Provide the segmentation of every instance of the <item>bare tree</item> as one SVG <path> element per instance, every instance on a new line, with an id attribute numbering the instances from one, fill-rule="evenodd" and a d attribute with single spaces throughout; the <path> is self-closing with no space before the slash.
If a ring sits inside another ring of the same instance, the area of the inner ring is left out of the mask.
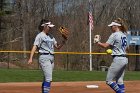
<path id="1" fill-rule="evenodd" d="M 89 34 L 87 22 L 88 18 L 87 16 L 88 10 L 88 0 L 15 0 L 14 6 L 13 8 L 13 12 L 11 15 L 7 15 L 3 17 L 4 22 L 3 25 L 5 25 L 6 29 L 5 30 L 0 32 L 1 37 L 0 38 L 0 45 L 1 50 L 24 50 L 22 51 L 30 50 L 32 46 L 35 36 L 39 33 L 38 29 L 38 25 L 41 19 L 45 18 L 46 19 L 50 19 L 55 25 L 55 27 L 52 32 L 58 41 L 61 41 L 60 35 L 57 29 L 61 26 L 66 26 L 70 31 L 70 35 L 69 39 L 66 44 L 61 50 L 61 51 L 76 52 L 88 52 L 89 50 Z M 104 40 L 101 41 L 105 42 L 111 33 L 110 29 L 107 26 L 110 22 L 116 18 L 120 17 L 125 19 L 127 21 L 129 29 L 139 29 L 140 25 L 140 16 L 139 18 L 140 11 L 139 13 L 140 7 L 140 1 L 138 0 L 121 0 L 123 1 L 117 0 L 92 0 L 94 8 L 93 10 L 94 22 L 94 29 L 92 33 L 92 37 L 96 34 L 100 34 Z M 70 63 L 67 65 L 73 69 L 88 69 L 89 65 L 89 60 L 88 55 L 76 55 L 72 56 L 72 55 L 65 56 L 61 55 L 61 59 L 58 58 L 56 61 L 62 61 L 65 63 L 66 60 Z M 99 55 L 94 55 L 93 58 L 93 65 L 95 69 L 98 69 L 98 66 L 102 60 L 99 59 L 103 59 L 109 64 L 110 60 L 106 60 L 104 56 Z M 135 70 L 135 68 L 140 68 L 138 64 L 140 63 L 139 61 L 134 63 L 135 59 L 134 57 L 130 59 L 129 67 L 130 69 Z M 105 50 L 93 44 L 93 52 L 104 52 Z M 134 46 L 131 46 L 130 51 L 134 52 Z M 24 53 L 23 57 L 25 58 L 28 56 Z M 63 64 L 59 65 L 61 63 L 58 62 L 59 67 Z M 133 64 L 133 66 L 130 65 Z M 14 55 L 17 56 L 19 55 Z"/>

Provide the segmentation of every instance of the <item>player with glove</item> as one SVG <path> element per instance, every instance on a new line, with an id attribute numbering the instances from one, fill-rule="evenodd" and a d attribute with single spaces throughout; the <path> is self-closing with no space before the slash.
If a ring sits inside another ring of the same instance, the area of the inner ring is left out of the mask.
<path id="1" fill-rule="evenodd" d="M 98 44 L 100 46 L 105 48 L 111 46 L 112 48 L 112 54 L 111 54 L 113 58 L 113 61 L 110 67 L 109 67 L 106 79 L 106 84 L 110 86 L 116 93 L 125 93 L 125 88 L 123 80 L 126 66 L 128 62 L 128 58 L 126 56 L 126 50 L 128 45 L 127 42 L 127 36 L 126 34 L 127 28 L 124 23 L 124 21 L 120 18 L 119 18 L 115 20 L 110 24 L 107 26 L 111 27 L 113 33 L 110 36 L 106 43 L 101 43 L 100 40 L 101 39 L 99 35 L 96 35 L 94 39 L 94 43 Z M 116 82 L 112 81 L 115 79 Z"/>
<path id="2" fill-rule="evenodd" d="M 63 39 L 62 44 L 58 44 L 56 40 L 55 39 L 51 33 L 50 35 L 51 28 L 55 26 L 56 25 L 53 25 L 50 21 L 43 19 L 42 19 L 39 26 L 39 30 L 42 31 L 36 36 L 33 47 L 31 51 L 30 57 L 28 63 L 29 64 L 33 63 L 32 62 L 33 56 L 36 50 L 38 49 L 39 55 L 39 62 L 44 75 L 44 79 L 42 83 L 42 93 L 49 93 L 51 85 L 52 78 L 52 74 L 54 65 L 54 47 L 58 49 L 59 49 L 64 45 L 66 40 L 67 40 L 68 34 L 64 34 L 64 31 L 62 35 L 64 40 Z"/>

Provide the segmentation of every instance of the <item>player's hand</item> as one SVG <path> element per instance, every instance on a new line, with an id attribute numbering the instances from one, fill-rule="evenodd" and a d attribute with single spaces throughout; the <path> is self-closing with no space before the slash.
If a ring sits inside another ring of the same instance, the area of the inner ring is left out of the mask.
<path id="1" fill-rule="evenodd" d="M 28 64 L 31 64 L 32 63 L 32 59 L 31 58 L 28 60 Z"/>
<path id="2" fill-rule="evenodd" d="M 101 36 L 99 35 L 95 35 L 94 38 L 94 43 L 96 43 L 100 42 L 101 38 Z"/>

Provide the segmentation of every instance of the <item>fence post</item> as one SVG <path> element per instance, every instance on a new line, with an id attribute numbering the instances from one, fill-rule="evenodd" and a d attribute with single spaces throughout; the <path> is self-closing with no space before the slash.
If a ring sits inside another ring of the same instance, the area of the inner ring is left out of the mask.
<path id="1" fill-rule="evenodd" d="M 139 61 L 139 56 L 136 56 L 136 60 L 135 71 L 140 71 L 140 61 L 139 63 L 140 59 Z M 136 52 L 138 55 L 139 53 L 139 45 L 137 45 L 135 46 Z"/>
<path id="2" fill-rule="evenodd" d="M 38 59 L 37 57 L 38 61 L 38 71 L 40 69 L 39 58 L 39 52 L 37 55 Z"/>
<path id="3" fill-rule="evenodd" d="M 68 67 L 69 63 L 68 55 L 67 53 L 66 60 L 66 64 L 67 66 L 66 67 L 68 72 L 69 68 L 68 69 L 69 65 Z"/>
<path id="4" fill-rule="evenodd" d="M 9 70 L 10 66 L 10 53 L 8 51 L 8 64 L 7 62 L 8 67 L 7 67 Z"/>

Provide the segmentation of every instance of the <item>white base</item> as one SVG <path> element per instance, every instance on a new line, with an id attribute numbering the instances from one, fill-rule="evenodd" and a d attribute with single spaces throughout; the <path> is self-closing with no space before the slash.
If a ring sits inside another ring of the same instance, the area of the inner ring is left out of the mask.
<path id="1" fill-rule="evenodd" d="M 88 85 L 85 87 L 90 88 L 98 88 L 100 86 L 96 85 Z"/>

